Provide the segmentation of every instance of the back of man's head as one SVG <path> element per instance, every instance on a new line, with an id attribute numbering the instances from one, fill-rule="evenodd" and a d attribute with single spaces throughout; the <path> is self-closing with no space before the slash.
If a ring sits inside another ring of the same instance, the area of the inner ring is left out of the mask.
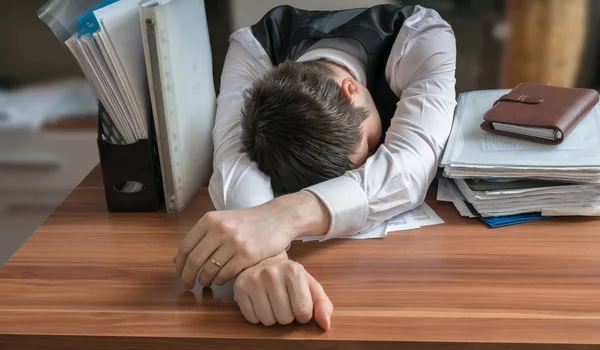
<path id="1" fill-rule="evenodd" d="M 361 125 L 368 115 L 367 111 L 352 104 L 351 100 L 345 95 L 336 80 L 334 70 L 325 63 L 313 61 L 309 62 L 286 61 L 258 79 L 246 93 L 242 113 L 242 151 L 247 152 L 251 160 L 255 161 L 261 171 L 270 176 L 273 190 L 280 193 L 291 193 L 341 175 L 351 168 L 350 156 L 354 154 L 361 140 Z"/>

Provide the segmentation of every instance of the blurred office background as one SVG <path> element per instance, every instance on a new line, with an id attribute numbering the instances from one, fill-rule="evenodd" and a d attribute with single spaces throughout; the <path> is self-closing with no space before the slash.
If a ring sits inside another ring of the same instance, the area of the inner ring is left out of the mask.
<path id="1" fill-rule="evenodd" d="M 81 83 L 82 74 L 75 60 L 35 13 L 47 0 L 1 0 L 0 5 L 0 266 L 27 238 L 98 162 L 95 140 L 94 98 Z M 565 86 L 600 88 L 600 1 L 582 0 L 392 0 L 384 1 L 342 0 L 206 0 L 213 55 L 215 83 L 217 88 L 229 34 L 239 28 L 252 24 L 271 8 L 280 4 L 288 4 L 305 9 L 328 10 L 369 6 L 381 3 L 418 4 L 436 9 L 454 28 L 458 46 L 457 92 L 482 89 L 509 88 L 521 81 L 534 81 Z M 25 120 L 35 113 L 45 120 L 26 131 L 10 125 L 2 108 L 18 102 L 22 112 L 20 116 Z M 59 107 L 42 114 L 40 94 L 53 95 L 55 99 L 62 99 Z M 30 103 L 8 100 L 14 91 L 24 91 L 20 98 L 31 98 Z"/>
<path id="2" fill-rule="evenodd" d="M 600 2 L 591 0 L 389 0 L 385 1 L 345 0 L 205 0 L 211 33 L 215 66 L 218 72 L 227 48 L 227 37 L 234 30 L 252 24 L 271 8 L 280 4 L 287 4 L 306 9 L 328 10 L 368 6 L 384 3 L 407 4 L 418 4 L 436 9 L 451 23 L 456 33 L 458 49 L 457 91 L 509 86 L 521 77 L 577 86 L 600 86 L 600 76 L 596 68 L 600 62 L 598 53 L 600 46 Z M 36 12 L 47 0 L 2 0 L 0 7 L 0 87 L 37 83 L 72 76 L 81 76 L 80 70 L 72 56 L 54 37 L 45 25 L 36 17 Z"/>

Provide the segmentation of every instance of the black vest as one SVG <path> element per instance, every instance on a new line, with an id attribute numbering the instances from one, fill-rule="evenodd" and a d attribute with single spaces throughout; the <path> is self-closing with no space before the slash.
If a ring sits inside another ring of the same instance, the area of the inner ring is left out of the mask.
<path id="1" fill-rule="evenodd" d="M 372 96 L 381 118 L 383 131 L 381 141 L 383 142 L 385 132 L 389 127 L 399 99 L 390 88 L 385 76 L 385 67 L 393 45 L 398 34 L 404 22 L 414 11 L 414 6 L 380 5 L 369 8 L 354 9 L 335 11 L 306 11 L 283 5 L 275 8 L 270 11 L 257 23 L 251 27 L 252 33 L 263 47 L 275 66 L 287 60 L 294 60 L 300 57 L 293 57 L 294 51 L 302 55 L 304 50 L 298 49 L 299 45 L 310 45 L 322 38 L 351 38 L 357 40 L 363 47 L 368 57 L 367 74 L 367 87 Z"/>

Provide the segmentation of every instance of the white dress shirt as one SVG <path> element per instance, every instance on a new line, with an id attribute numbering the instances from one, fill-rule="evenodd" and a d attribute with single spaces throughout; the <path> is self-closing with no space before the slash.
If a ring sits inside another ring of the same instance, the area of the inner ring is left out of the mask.
<path id="1" fill-rule="evenodd" d="M 414 12 L 404 23 L 394 44 L 385 69 L 386 77 L 391 89 L 400 99 L 383 143 L 364 165 L 341 176 L 307 188 L 323 202 L 331 214 L 330 226 L 324 240 L 369 229 L 396 215 L 415 208 L 423 202 L 428 188 L 433 179 L 452 126 L 454 108 L 456 104 L 455 85 L 456 47 L 454 34 L 449 24 L 442 19 L 436 11 L 416 5 Z M 274 67 L 270 59 L 249 28 L 243 28 L 232 34 L 221 80 L 221 90 L 218 97 L 216 119 L 213 134 L 215 147 L 214 158 L 214 172 L 209 185 L 209 193 L 217 210 L 238 209 L 259 205 L 274 198 L 269 179 L 246 154 L 241 152 L 241 109 L 244 91 L 258 78 Z M 313 45 L 299 60 L 326 59 L 345 66 L 362 84 L 366 84 L 366 54 L 360 44 L 352 39 L 322 39 Z"/>

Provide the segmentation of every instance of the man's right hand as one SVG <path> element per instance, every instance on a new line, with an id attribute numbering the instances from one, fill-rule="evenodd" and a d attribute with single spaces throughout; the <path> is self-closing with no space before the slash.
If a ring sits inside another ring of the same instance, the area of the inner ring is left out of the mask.
<path id="1" fill-rule="evenodd" d="M 284 325 L 289 324 L 296 320 L 301 323 L 308 323 L 313 317 L 319 326 L 326 330 L 330 328 L 333 305 L 321 286 L 299 263 L 289 260 L 285 253 L 265 260 L 255 266 L 243 271 L 237 278 L 234 285 L 234 298 L 246 320 L 254 324 L 262 323 L 263 325 L 270 326 L 278 323 Z"/>

